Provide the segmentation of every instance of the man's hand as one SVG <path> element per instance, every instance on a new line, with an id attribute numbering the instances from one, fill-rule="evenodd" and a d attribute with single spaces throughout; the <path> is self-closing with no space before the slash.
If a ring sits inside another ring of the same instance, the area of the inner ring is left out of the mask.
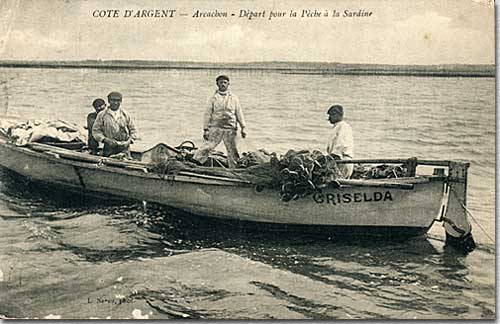
<path id="1" fill-rule="evenodd" d="M 118 146 L 127 147 L 132 143 L 132 140 L 130 139 L 123 141 L 117 141 L 117 144 Z"/>
<path id="2" fill-rule="evenodd" d="M 103 141 L 104 144 L 108 146 L 114 147 L 118 145 L 118 143 L 113 139 L 107 138 L 106 137 Z"/>
<path id="3" fill-rule="evenodd" d="M 208 140 L 209 138 L 209 130 L 207 129 L 205 129 L 203 134 L 203 138 L 204 140 Z"/>
<path id="4" fill-rule="evenodd" d="M 241 129 L 241 134 L 242 138 L 246 138 L 247 134 L 244 128 Z"/>

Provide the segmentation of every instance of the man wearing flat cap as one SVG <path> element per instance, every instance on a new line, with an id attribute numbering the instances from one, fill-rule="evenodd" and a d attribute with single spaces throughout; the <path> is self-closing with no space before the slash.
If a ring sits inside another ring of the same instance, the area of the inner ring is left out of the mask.
<path id="1" fill-rule="evenodd" d="M 340 105 L 332 105 L 327 112 L 329 121 L 333 126 L 327 147 L 327 153 L 333 156 L 334 158 L 343 160 L 348 159 L 353 159 L 354 155 L 354 144 L 352 127 L 347 122 L 343 120 L 344 114 L 344 108 Z M 348 179 L 352 174 L 354 165 L 350 162 L 345 164 L 339 164 L 339 168 L 342 173 L 342 177 Z"/>
<path id="2" fill-rule="evenodd" d="M 98 150 L 99 144 L 95 139 L 93 136 L 92 131 L 95 121 L 99 112 L 105 109 L 106 105 L 105 101 L 100 98 L 98 98 L 93 101 L 92 105 L 95 111 L 88 114 L 87 117 L 88 142 L 88 148 L 90 149 L 90 153 L 93 155 L 97 155 L 98 154 Z"/>
<path id="3" fill-rule="evenodd" d="M 195 158 L 202 163 L 206 162 L 209 153 L 219 145 L 223 141 L 227 151 L 228 159 L 228 164 L 230 168 L 236 168 L 236 161 L 239 157 L 236 142 L 238 124 L 241 129 L 241 137 L 246 138 L 244 115 L 238 97 L 229 90 L 229 78 L 225 75 L 221 75 L 216 78 L 217 91 L 209 98 L 207 108 L 204 117 L 204 130 L 203 137 L 205 141 L 204 147 L 198 150 Z"/>
<path id="4" fill-rule="evenodd" d="M 106 157 L 117 154 L 122 153 L 130 154 L 130 145 L 134 140 L 138 139 L 138 133 L 133 121 L 129 114 L 121 108 L 122 96 L 119 92 L 111 92 L 108 96 L 108 100 L 109 106 L 98 114 L 92 129 L 92 133 L 97 142 L 104 144 L 102 155 Z"/>

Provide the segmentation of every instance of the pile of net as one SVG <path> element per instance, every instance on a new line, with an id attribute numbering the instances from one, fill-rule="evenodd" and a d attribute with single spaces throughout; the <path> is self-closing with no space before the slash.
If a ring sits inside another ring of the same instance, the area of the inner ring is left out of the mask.
<path id="1" fill-rule="evenodd" d="M 230 169 L 201 166 L 189 161 L 176 158 L 170 158 L 149 164 L 149 169 L 163 177 L 175 175 L 182 171 L 206 175 L 235 179 L 251 183 L 262 188 L 269 188 L 278 189 L 282 200 L 287 201 L 305 196 L 314 192 L 327 183 L 340 177 L 341 173 L 333 157 L 316 150 L 311 152 L 307 150 L 300 151 L 290 150 L 284 155 L 279 157 L 274 153 L 270 154 L 263 150 L 246 153 L 238 162 L 238 168 Z"/>
<path id="2" fill-rule="evenodd" d="M 13 143 L 20 146 L 35 142 L 42 143 L 81 143 L 83 147 L 87 140 L 87 137 L 85 131 L 76 125 L 62 120 L 56 119 L 58 120 L 38 121 L 40 120 L 14 121 L 3 121 L 0 125 L 0 132 L 5 136 Z"/>
<path id="3" fill-rule="evenodd" d="M 377 179 L 396 178 L 405 177 L 409 176 L 409 172 L 407 166 L 403 164 L 401 165 L 391 165 L 384 164 L 380 165 L 355 165 L 351 179 Z"/>
<path id="4" fill-rule="evenodd" d="M 255 151 L 243 153 L 241 158 L 237 162 L 237 168 L 231 169 L 216 166 L 227 166 L 227 157 L 220 153 L 216 152 L 210 156 L 216 163 L 211 163 L 211 166 L 201 166 L 195 161 L 191 160 L 184 155 L 171 156 L 150 163 L 147 168 L 165 178 L 185 171 L 198 174 L 239 180 L 253 184 L 257 187 L 274 189 L 279 190 L 281 200 L 288 201 L 297 199 L 318 191 L 330 182 L 341 178 L 342 173 L 334 157 L 316 150 L 311 151 L 305 150 L 300 151 L 290 150 L 284 155 L 279 156 L 275 153 L 270 153 L 263 149 Z M 358 165 L 354 169 L 351 179 L 377 179 L 407 177 L 409 172 L 405 165 Z"/>

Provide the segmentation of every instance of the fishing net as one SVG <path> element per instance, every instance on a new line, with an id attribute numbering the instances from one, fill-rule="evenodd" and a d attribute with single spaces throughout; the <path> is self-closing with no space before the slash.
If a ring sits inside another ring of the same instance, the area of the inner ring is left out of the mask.
<path id="1" fill-rule="evenodd" d="M 166 157 L 159 161 L 151 162 L 147 167 L 152 171 L 164 177 L 175 175 L 182 171 L 198 174 L 240 180 L 265 188 L 279 189 L 281 200 L 288 201 L 300 198 L 315 192 L 334 180 L 342 178 L 342 171 L 334 156 L 323 153 L 317 150 L 304 150 L 300 151 L 290 150 L 283 155 L 278 157 L 276 153 L 270 153 L 263 149 L 243 153 L 241 158 L 237 162 L 237 168 L 231 169 L 220 166 L 227 166 L 227 157 L 219 152 L 213 152 L 204 166 L 192 159 L 193 154 L 182 154 Z M 354 169 L 351 179 L 376 179 L 405 177 L 409 175 L 408 167 L 404 164 L 398 165 L 363 165 L 357 164 Z"/>
<path id="2" fill-rule="evenodd" d="M 57 146 L 58 143 L 72 143 L 79 147 L 81 147 L 85 145 L 87 137 L 83 129 L 74 124 L 59 119 L 57 120 L 48 120 L 44 121 L 34 120 L 20 121 L 2 122 L 0 125 L 0 132 L 11 141 L 15 144 L 21 146 L 34 142 L 52 144 Z"/>
<path id="3" fill-rule="evenodd" d="M 351 179 L 373 179 L 396 178 L 405 177 L 409 176 L 409 172 L 407 166 L 403 164 L 399 165 L 393 165 L 384 164 L 380 165 L 355 165 Z"/>
<path id="4" fill-rule="evenodd" d="M 333 157 L 316 150 L 311 152 L 307 150 L 300 151 L 290 150 L 284 155 L 279 157 L 274 153 L 270 154 L 264 150 L 246 153 L 238 162 L 239 167 L 234 169 L 200 166 L 193 162 L 178 157 L 167 159 L 149 164 L 149 169 L 163 177 L 178 174 L 181 170 L 199 174 L 235 179 L 245 181 L 261 187 L 279 189 L 281 200 L 287 201 L 308 195 L 316 191 L 323 185 L 333 180 L 340 178 L 341 172 Z"/>

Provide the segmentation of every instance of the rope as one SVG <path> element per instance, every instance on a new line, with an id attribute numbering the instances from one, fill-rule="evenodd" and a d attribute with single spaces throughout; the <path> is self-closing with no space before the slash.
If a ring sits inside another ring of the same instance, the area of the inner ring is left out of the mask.
<path id="1" fill-rule="evenodd" d="M 476 224 L 483 232 L 486 237 L 490 240 L 493 245 L 495 242 L 488 234 L 486 231 L 475 218 L 473 215 L 463 203 L 461 203 L 462 208 L 464 208 L 464 209 L 471 218 Z"/>
<path id="2" fill-rule="evenodd" d="M 465 205 L 464 203 L 460 202 L 461 207 L 465 210 L 470 217 L 475 223 L 478 227 L 478 228 L 482 230 L 485 236 L 490 240 L 492 244 L 495 244 L 495 241 L 490 237 L 486 231 L 475 218 L 471 212 Z M 451 190 L 455 196 L 455 197 L 458 201 L 462 200 L 458 197 L 458 195 L 453 189 L 453 187 L 451 187 Z"/>

